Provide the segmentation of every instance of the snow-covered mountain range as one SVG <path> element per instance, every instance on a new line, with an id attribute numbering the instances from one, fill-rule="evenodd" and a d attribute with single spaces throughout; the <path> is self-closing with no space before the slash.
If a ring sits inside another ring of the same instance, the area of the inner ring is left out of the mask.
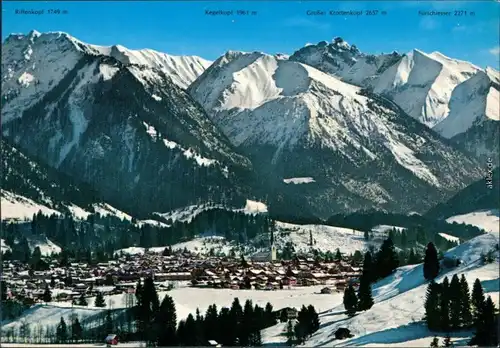
<path id="1" fill-rule="evenodd" d="M 187 90 L 205 109 L 213 121 L 240 150 L 253 160 L 254 166 L 269 183 L 282 184 L 284 179 L 298 177 L 310 177 L 309 183 L 298 188 L 288 187 L 279 190 L 300 192 L 315 209 L 325 216 L 339 210 L 369 209 L 375 207 L 392 210 L 421 210 L 429 201 L 435 201 L 460 188 L 462 184 L 478 176 L 480 172 L 476 162 L 451 146 L 433 131 L 408 115 L 392 102 L 354 85 L 344 82 L 309 65 L 258 52 L 251 53 L 229 52 L 212 64 Z"/>
<path id="2" fill-rule="evenodd" d="M 139 60 L 142 56 L 136 52 L 111 48 L 107 50 L 83 43 L 67 34 L 58 32 L 40 34 L 33 31 L 26 35 L 10 35 L 3 44 L 2 57 L 2 133 L 27 154 L 34 156 L 65 173 L 91 185 L 106 199 L 118 203 L 122 209 L 139 212 L 165 211 L 192 203 L 198 199 L 225 194 L 236 189 L 238 177 L 235 172 L 248 170 L 251 162 L 234 151 L 231 144 L 210 121 L 201 107 L 181 88 L 174 83 L 171 72 L 154 59 L 154 52 L 144 52 L 145 59 Z"/>
<path id="3" fill-rule="evenodd" d="M 230 51 L 212 63 L 197 57 L 176 57 L 151 50 L 131 50 L 119 45 L 106 47 L 87 44 L 63 32 L 12 34 L 2 43 L 2 134 L 21 151 L 80 181 L 91 185 L 104 199 L 123 211 L 147 215 L 207 201 L 223 201 L 261 196 L 276 211 L 292 207 L 298 212 L 327 217 L 334 212 L 376 208 L 401 212 L 416 211 L 423 212 L 480 177 L 483 171 L 473 153 L 490 156 L 498 129 L 498 111 L 494 104 L 498 99 L 498 72 L 448 58 L 438 53 L 427 54 L 417 50 L 405 55 L 394 53 L 376 56 L 364 54 L 341 39 L 306 46 L 290 56 Z"/>
<path id="4" fill-rule="evenodd" d="M 387 97 L 393 101 L 411 116 L 435 130 L 446 138 L 452 138 L 455 143 L 484 159 L 498 153 L 499 122 L 499 72 L 490 67 L 482 69 L 470 63 L 447 57 L 438 52 L 426 53 L 416 49 L 404 54 L 397 53 L 374 55 L 364 54 L 354 45 L 350 45 L 341 38 L 336 38 L 330 43 L 324 41 L 314 45 L 307 45 L 291 55 L 290 60 L 302 62 L 343 80 L 371 90 L 376 93 Z"/>

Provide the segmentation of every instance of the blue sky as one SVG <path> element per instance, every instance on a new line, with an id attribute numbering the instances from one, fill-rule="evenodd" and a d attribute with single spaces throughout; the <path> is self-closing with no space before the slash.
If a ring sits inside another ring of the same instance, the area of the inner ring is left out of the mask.
<path id="1" fill-rule="evenodd" d="M 314 43 L 340 36 L 366 53 L 390 52 L 394 50 L 405 53 L 416 47 L 426 52 L 439 51 L 448 56 L 470 61 L 482 67 L 488 66 L 499 67 L 499 29 L 500 1 L 491 0 L 483 2 L 429 2 L 399 2 L 394 1 L 380 2 L 315 2 L 311 1 L 203 2 L 9 2 L 3 2 L 2 25 L 2 42 L 9 33 L 26 33 L 32 29 L 40 31 L 64 31 L 85 42 L 101 45 L 120 44 L 132 49 L 149 48 L 176 55 L 196 55 L 213 60 L 228 50 L 261 51 L 268 53 L 290 53 L 308 43 Z M 385 10 L 387 15 L 350 17 L 334 16 L 306 16 L 306 10 L 368 10 Z M 451 11 L 460 10 L 473 11 L 476 16 L 423 17 L 418 15 L 419 10 Z M 216 10 L 257 10 L 257 16 L 205 16 L 205 9 Z M 64 15 L 15 15 L 15 9 L 57 9 L 69 11 Z"/>

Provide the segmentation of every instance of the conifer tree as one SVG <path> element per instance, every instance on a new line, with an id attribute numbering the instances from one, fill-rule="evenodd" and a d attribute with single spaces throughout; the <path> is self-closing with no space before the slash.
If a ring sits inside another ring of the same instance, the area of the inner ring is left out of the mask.
<path id="1" fill-rule="evenodd" d="M 426 249 L 425 253 L 423 269 L 424 274 L 424 278 L 428 280 L 433 280 L 438 276 L 440 267 L 439 265 L 438 254 L 436 249 L 433 243 L 429 242 Z"/>
<path id="2" fill-rule="evenodd" d="M 276 316 L 273 312 L 273 307 L 270 302 L 268 302 L 265 307 L 265 317 L 266 327 L 269 327 L 274 325 L 277 323 Z"/>
<path id="3" fill-rule="evenodd" d="M 425 306 L 425 318 L 427 325 L 430 330 L 438 330 L 440 327 L 440 286 L 433 281 L 431 281 L 428 286 L 427 289 L 425 303 L 424 308 Z"/>
<path id="4" fill-rule="evenodd" d="M 204 332 L 204 318 L 201 314 L 198 307 L 197 307 L 196 311 L 195 324 L 196 324 L 195 331 L 195 338 L 196 342 L 195 342 L 194 346 L 201 346 L 205 344 L 206 342 Z M 235 329 L 233 329 L 229 325 L 225 327 L 228 329 L 227 335 L 231 337 L 232 337 L 236 334 L 234 334 Z M 230 340 L 227 342 L 234 342 L 234 340 Z M 230 324 L 234 324 L 231 320 Z M 232 344 L 227 344 L 230 345 Z"/>
<path id="5" fill-rule="evenodd" d="M 303 305 L 297 316 L 297 322 L 294 328 L 295 333 L 295 337 L 297 341 L 297 343 L 301 344 L 306 341 L 305 340 L 308 335 L 308 329 L 309 324 L 308 317 L 308 313 L 307 308 Z"/>
<path id="6" fill-rule="evenodd" d="M 376 280 L 373 267 L 374 267 L 373 262 L 372 255 L 370 251 L 366 251 L 363 262 L 362 276 L 364 277 L 371 283 Z"/>
<path id="7" fill-rule="evenodd" d="M 72 323 L 71 332 L 73 342 L 79 342 L 82 338 L 83 331 L 80 323 L 78 317 L 76 317 Z"/>
<path id="8" fill-rule="evenodd" d="M 185 320 L 181 320 L 178 325 L 177 329 L 176 334 L 177 339 L 180 345 L 186 345 L 186 342 L 190 341 L 188 337 L 193 333 L 187 332 L 186 327 L 186 322 Z"/>
<path id="9" fill-rule="evenodd" d="M 320 328 L 320 325 L 319 316 L 314 307 L 315 306 L 310 305 L 307 307 L 308 315 L 308 320 L 310 324 L 309 327 L 310 327 L 309 334 L 310 336 Z"/>
<path id="10" fill-rule="evenodd" d="M 220 326 L 224 331 L 221 335 L 220 344 L 224 346 L 235 346 L 235 341 L 234 334 L 230 331 L 234 331 L 233 327 L 234 327 L 231 316 L 229 308 L 223 307 L 220 311 L 218 316 L 220 324 Z"/>
<path id="11" fill-rule="evenodd" d="M 439 347 L 439 340 L 435 335 L 433 339 L 431 342 L 430 347 L 435 347 L 435 348 Z"/>
<path id="12" fill-rule="evenodd" d="M 155 328 L 152 324 L 156 314 L 158 313 L 159 307 L 159 301 L 154 282 L 151 276 L 145 279 L 144 284 L 141 289 L 140 300 L 140 307 L 138 307 L 139 330 L 140 334 L 146 341 L 150 343 L 154 342 L 157 338 L 157 333 L 155 332 Z"/>
<path id="13" fill-rule="evenodd" d="M 471 302 L 473 310 L 473 320 L 476 326 L 478 325 L 479 320 L 480 320 L 484 305 L 485 301 L 485 298 L 483 289 L 479 279 L 476 279 L 474 283 L 471 298 Z"/>
<path id="14" fill-rule="evenodd" d="M 7 284 L 5 280 L 1 280 L 0 282 L 1 286 L 0 292 L 1 296 L 1 301 L 3 302 L 7 300 Z"/>
<path id="15" fill-rule="evenodd" d="M 217 305 L 213 304 L 209 306 L 206 312 L 204 322 L 204 330 L 205 336 L 207 340 L 216 340 L 220 339 L 220 332 L 221 334 L 220 327 L 218 318 L 218 314 Z"/>
<path id="16" fill-rule="evenodd" d="M 356 263 L 357 264 L 362 261 L 363 261 L 363 256 L 359 250 L 356 250 L 353 255 L 352 257 L 352 261 Z"/>
<path id="17" fill-rule="evenodd" d="M 471 341 L 469 345 L 477 345 L 481 347 L 486 346 L 498 346 L 499 342 L 498 337 L 498 319 L 497 310 L 490 296 L 488 296 L 484 303 L 479 315 L 480 315 L 476 323 L 476 332 Z"/>
<path id="18" fill-rule="evenodd" d="M 452 278 L 449 289 L 450 309 L 450 325 L 452 329 L 458 329 L 461 323 L 462 301 L 461 288 L 460 281 L 456 273 Z"/>
<path id="19" fill-rule="evenodd" d="M 113 320 L 111 310 L 108 309 L 106 312 L 105 325 L 105 335 L 112 334 L 114 330 Z"/>
<path id="20" fill-rule="evenodd" d="M 243 309 L 240 303 L 239 298 L 235 297 L 233 300 L 231 308 L 231 311 L 238 322 L 242 322 L 241 321 L 243 314 Z"/>
<path id="21" fill-rule="evenodd" d="M 95 299 L 95 307 L 106 307 L 106 304 L 102 292 L 98 292 Z"/>
<path id="22" fill-rule="evenodd" d="M 339 249 L 339 248 L 336 249 L 335 260 L 337 261 L 341 261 L 342 259 L 342 255 Z"/>
<path id="23" fill-rule="evenodd" d="M 392 274 L 395 269 L 399 266 L 399 260 L 392 239 L 388 238 L 383 242 L 379 252 L 377 253 L 376 262 L 376 269 L 378 278 L 384 278 Z"/>
<path id="24" fill-rule="evenodd" d="M 358 310 L 362 311 L 370 309 L 373 305 L 374 303 L 372 295 L 372 291 L 370 282 L 368 278 L 368 276 L 363 273 L 360 279 L 360 282 L 358 294 Z"/>
<path id="25" fill-rule="evenodd" d="M 413 248 L 411 248 L 410 251 L 408 258 L 408 264 L 413 265 L 413 264 L 417 264 L 421 262 L 419 257 L 418 256 L 415 252 Z"/>
<path id="26" fill-rule="evenodd" d="M 291 346 L 295 343 L 295 331 L 294 326 L 291 320 L 290 319 L 287 323 L 286 330 L 287 343 L 290 347 Z"/>
<path id="27" fill-rule="evenodd" d="M 78 303 L 78 305 L 83 306 L 88 306 L 88 304 L 86 298 L 85 299 L 84 293 L 82 293 L 79 298 Z"/>
<path id="28" fill-rule="evenodd" d="M 59 343 L 65 343 L 67 340 L 67 326 L 65 322 L 63 316 L 62 318 L 61 316 L 60 321 L 56 329 L 56 336 Z"/>
<path id="29" fill-rule="evenodd" d="M 159 308 L 158 312 L 155 317 L 155 321 L 154 326 L 157 332 L 157 341 L 160 346 L 173 346 L 177 344 L 176 336 L 177 318 L 175 304 L 173 300 L 169 295 L 165 295 Z M 188 319 L 186 319 L 186 330 L 194 336 L 195 331 L 189 331 L 195 329 L 195 324 L 194 319 L 190 313 L 192 322 Z"/>
<path id="30" fill-rule="evenodd" d="M 344 292 L 343 303 L 345 308 L 348 315 L 349 316 L 353 316 L 356 312 L 358 301 L 355 291 L 351 283 L 347 287 Z"/>
<path id="31" fill-rule="evenodd" d="M 141 299 L 142 293 L 142 282 L 140 277 L 139 280 L 137 282 L 135 289 L 135 295 L 136 301 L 135 303 L 137 307 L 141 307 L 142 303 L 142 297 Z"/>
<path id="32" fill-rule="evenodd" d="M 445 331 L 450 331 L 450 287 L 448 277 L 445 277 L 441 285 L 440 302 L 440 307 L 441 329 Z"/>
<path id="33" fill-rule="evenodd" d="M 245 346 L 249 344 L 250 342 L 251 328 L 252 324 L 253 310 L 252 300 L 247 300 L 245 303 L 243 311 L 242 325 L 240 327 L 239 337 L 239 341 L 240 345 Z"/>
<path id="34" fill-rule="evenodd" d="M 303 305 L 297 316 L 297 322 L 295 326 L 295 335 L 298 342 L 300 343 L 304 342 L 310 330 L 310 323 L 309 321 L 307 308 Z"/>
<path id="35" fill-rule="evenodd" d="M 461 314 L 460 312 L 461 322 L 463 327 L 468 327 L 471 325 L 472 321 L 470 294 L 468 284 L 464 274 L 462 274 L 460 281 L 460 285 L 461 307 Z"/>
<path id="36" fill-rule="evenodd" d="M 51 302 L 52 300 L 51 290 L 50 290 L 48 285 L 46 285 L 43 296 L 43 301 L 47 303 L 47 302 Z"/>

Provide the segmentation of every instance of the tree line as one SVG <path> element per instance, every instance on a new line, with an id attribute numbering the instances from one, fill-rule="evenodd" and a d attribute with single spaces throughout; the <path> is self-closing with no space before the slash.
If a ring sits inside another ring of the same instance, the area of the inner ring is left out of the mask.
<path id="1" fill-rule="evenodd" d="M 208 346 L 211 339 L 225 346 L 257 346 L 261 345 L 260 331 L 265 328 L 277 324 L 276 315 L 271 304 L 267 303 L 265 308 L 253 304 L 251 300 L 247 300 L 242 307 L 238 298 L 234 299 L 230 308 L 224 307 L 219 310 L 216 304 L 209 306 L 204 316 L 197 310 L 195 315 L 191 314 L 177 324 L 177 315 L 174 300 L 167 294 L 160 303 L 152 278 L 146 278 L 143 285 L 139 280 L 136 291 L 137 304 L 134 308 L 137 331 L 136 337 L 141 340 L 161 346 Z"/>
<path id="2" fill-rule="evenodd" d="M 19 260 L 29 264 L 34 252 L 30 250 L 28 236 L 45 236 L 61 248 L 66 258 L 90 263 L 105 262 L 113 257 L 114 250 L 135 246 L 147 248 L 171 245 L 190 240 L 196 236 L 206 234 L 223 236 L 230 241 L 236 241 L 243 244 L 259 235 L 270 233 L 271 229 L 275 222 L 263 214 L 246 214 L 242 212 L 213 207 L 203 211 L 187 222 L 165 219 L 165 225 L 154 225 L 148 224 L 136 225 L 135 218 L 131 221 L 121 220 L 114 216 L 103 216 L 99 214 L 91 214 L 84 220 L 79 220 L 70 215 L 60 217 L 56 215 L 47 216 L 39 212 L 33 215 L 32 221 L 28 223 L 12 223 L 2 222 L 2 228 L 5 232 L 3 237 L 12 250 L 4 253 L 4 259 Z M 46 269 L 42 263 L 38 269 Z"/>
<path id="3" fill-rule="evenodd" d="M 28 343 L 43 344 L 65 344 L 88 343 L 101 343 L 108 334 L 113 333 L 117 334 L 121 337 L 133 337 L 134 325 L 130 310 L 126 309 L 120 309 L 114 310 L 108 309 L 90 318 L 79 318 L 76 313 L 71 313 L 67 318 L 61 317 L 57 325 L 40 325 L 36 323 L 30 323 L 24 320 L 21 321 L 19 326 L 12 326 L 3 329 L 2 336 L 4 342 Z"/>
<path id="4" fill-rule="evenodd" d="M 280 319 L 287 322 L 286 328 L 287 344 L 291 346 L 295 344 L 302 344 L 315 332 L 319 329 L 320 325 L 319 316 L 315 308 L 311 305 L 307 306 L 303 305 L 297 315 L 297 319 L 287 321 L 286 315 L 286 310 L 281 311 L 283 312 L 285 317 Z"/>
<path id="5" fill-rule="evenodd" d="M 440 220 L 433 217 L 422 216 L 417 214 L 410 215 L 384 212 L 373 210 L 368 211 L 360 211 L 348 214 L 337 214 L 330 217 L 326 222 L 328 225 L 348 228 L 363 231 L 371 231 L 374 226 L 381 225 L 386 225 L 399 226 L 405 228 L 407 232 L 407 246 L 411 245 L 412 238 L 416 238 L 417 235 L 424 236 L 430 238 L 419 238 L 420 242 L 424 245 L 429 241 L 433 241 L 434 236 L 441 232 L 444 232 L 457 237 L 463 240 L 467 240 L 482 234 L 483 232 L 480 228 L 470 225 L 453 223 L 449 223 L 444 220 Z M 399 241 L 392 241 L 396 244 Z"/>
<path id="6" fill-rule="evenodd" d="M 476 333 L 468 344 L 482 346 L 498 346 L 498 312 L 490 296 L 486 298 L 480 280 L 476 279 L 474 283 L 472 292 L 470 295 L 468 284 L 464 275 L 459 278 L 455 273 L 450 282 L 446 276 L 440 285 L 432 280 L 429 284 L 427 289 L 425 303 L 425 320 L 429 329 L 433 331 L 440 331 L 448 333 L 453 330 L 474 328 Z M 433 344 L 437 344 L 437 339 L 433 339 Z"/>

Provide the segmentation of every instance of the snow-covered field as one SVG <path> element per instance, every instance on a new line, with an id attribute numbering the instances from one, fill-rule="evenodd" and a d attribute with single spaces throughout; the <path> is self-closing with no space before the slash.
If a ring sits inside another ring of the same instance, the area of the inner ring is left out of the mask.
<path id="1" fill-rule="evenodd" d="M 324 286 L 302 287 L 272 291 L 252 290 L 210 289 L 195 288 L 180 286 L 172 290 L 159 292 L 160 301 L 168 293 L 175 301 L 178 321 L 184 319 L 191 313 L 195 313 L 198 307 L 203 314 L 211 304 L 215 303 L 219 309 L 223 307 L 230 307 L 234 298 L 238 297 L 242 305 L 249 298 L 253 303 L 263 307 L 269 302 L 277 309 L 287 307 L 294 307 L 299 308 L 303 305 L 313 304 L 319 311 L 324 311 L 340 301 L 342 297 L 342 293 L 326 294 L 320 294 L 320 289 Z M 57 325 L 62 315 L 65 319 L 75 314 L 79 316 L 80 320 L 89 320 L 93 317 L 103 313 L 107 309 L 94 307 L 94 298 L 88 298 L 89 307 L 73 306 L 68 302 L 53 302 L 46 305 L 36 305 L 26 312 L 18 319 L 2 326 L 3 331 L 13 327 L 19 327 L 24 320 L 34 326 L 39 325 Z M 126 295 L 117 295 L 105 296 L 106 303 L 114 309 L 126 308 Z"/>
<path id="2" fill-rule="evenodd" d="M 283 179 L 284 183 L 289 184 L 301 184 L 312 183 L 316 181 L 311 177 L 299 177 L 297 178 L 293 178 Z"/>
<path id="3" fill-rule="evenodd" d="M 344 254 L 352 254 L 357 250 L 362 251 L 367 249 L 371 243 L 377 245 L 381 237 L 385 235 L 384 230 L 374 232 L 374 238 L 368 242 L 364 239 L 364 232 L 345 228 L 322 225 L 299 225 L 281 222 L 276 222 L 277 231 L 274 236 L 275 238 L 275 246 L 278 251 L 282 251 L 288 243 L 292 243 L 296 251 L 301 252 L 309 252 L 311 249 L 311 235 L 313 239 L 312 248 L 325 252 L 335 252 L 337 248 Z M 224 237 L 218 236 L 206 236 L 193 239 L 193 240 L 172 245 L 172 250 L 186 249 L 195 253 L 206 254 L 213 249 L 216 253 L 221 252 L 228 255 L 232 249 L 238 254 L 240 250 L 234 242 L 227 241 Z M 251 248 L 252 244 L 258 245 L 260 241 L 265 240 L 264 243 L 269 239 L 269 235 L 261 235 L 247 244 L 244 252 L 245 256 L 261 249 L 262 248 Z M 144 254 L 144 248 L 138 247 L 130 247 L 115 251 L 118 253 L 122 252 L 126 254 Z M 167 247 L 165 246 L 149 248 L 150 251 L 160 253 Z"/>
<path id="4" fill-rule="evenodd" d="M 378 225 L 374 227 L 373 226 L 372 231 L 382 233 L 387 232 L 393 229 L 393 228 L 397 230 L 397 231 L 401 231 L 405 229 L 404 227 L 395 226 L 389 225 Z"/>
<path id="5" fill-rule="evenodd" d="M 52 254 L 56 254 L 61 252 L 61 248 L 46 237 L 44 236 L 31 236 L 27 238 L 29 247 L 32 253 L 38 246 L 42 255 L 47 256 Z M 1 239 L 1 252 L 4 253 L 9 250 L 10 252 L 12 247 L 8 245 L 4 239 Z"/>
<path id="6" fill-rule="evenodd" d="M 254 213 L 252 214 L 259 213 L 266 213 L 268 212 L 267 207 L 267 205 L 261 202 L 251 200 L 247 200 L 244 208 L 243 211 L 247 213 Z"/>
<path id="7" fill-rule="evenodd" d="M 193 205 L 181 208 L 176 209 L 165 213 L 153 213 L 167 220 L 171 220 L 174 222 L 178 221 L 185 222 L 189 222 L 198 215 L 207 210 L 214 209 L 226 209 L 228 208 L 221 205 L 213 204 L 204 204 L 200 205 Z M 237 211 L 244 212 L 248 214 L 267 213 L 267 205 L 261 202 L 247 199 L 244 207 L 240 209 L 233 209 L 233 211 Z"/>
<path id="8" fill-rule="evenodd" d="M 5 253 L 8 249 L 9 251 L 11 250 L 10 246 L 7 245 L 4 239 L 0 239 L 0 246 L 2 253 Z"/>
<path id="9" fill-rule="evenodd" d="M 466 224 L 476 226 L 483 229 L 488 232 L 493 233 L 499 234 L 500 228 L 500 211 L 497 209 L 490 210 L 481 210 L 465 214 L 458 215 L 450 217 L 445 220 L 449 223 L 453 223 L 453 222 Z"/>
<path id="10" fill-rule="evenodd" d="M 450 241 L 455 242 L 460 242 L 460 238 L 444 233 L 439 233 L 440 236 Z"/>
<path id="11" fill-rule="evenodd" d="M 44 236 L 32 236 L 27 238 L 30 249 L 33 252 L 36 247 L 39 247 L 42 255 L 46 255 L 57 254 L 61 252 L 61 248 L 46 237 Z"/>
<path id="12" fill-rule="evenodd" d="M 40 211 L 45 215 L 49 216 L 53 214 L 61 215 L 61 212 L 51 208 L 46 205 L 38 203 L 28 198 L 5 190 L 1 190 L 1 206 L 0 215 L 2 220 L 25 221 L 29 221 L 34 217 L 32 216 Z M 133 220 L 131 216 L 117 209 L 106 203 L 95 203 L 92 207 L 93 212 L 84 209 L 73 204 L 66 206 L 76 219 L 84 220 L 88 218 L 92 213 L 98 213 L 103 216 L 115 216 L 120 219 L 129 221 Z M 137 227 L 147 224 L 156 226 L 167 227 L 168 225 L 155 220 L 149 219 L 136 222 Z"/>
<path id="13" fill-rule="evenodd" d="M 310 240 L 311 234 L 313 239 L 313 248 L 326 252 L 329 251 L 334 251 L 338 248 L 343 253 L 351 254 L 357 250 L 362 251 L 367 249 L 369 245 L 364 238 L 364 232 L 351 229 L 324 225 L 297 225 L 278 221 L 277 226 L 278 231 L 275 236 L 275 243 L 278 250 L 284 247 L 287 242 L 291 242 L 297 251 L 307 251 L 311 249 L 310 244 Z"/>
<path id="14" fill-rule="evenodd" d="M 1 199 L 0 206 L 1 204 L 0 214 L 2 220 L 31 220 L 34 214 L 38 213 L 40 210 L 44 215 L 49 215 L 55 214 L 59 215 L 60 213 L 44 205 L 36 203 L 32 200 L 22 196 L 9 192 L 10 191 L 1 190 Z"/>
<path id="15" fill-rule="evenodd" d="M 175 244 L 171 246 L 172 250 L 182 250 L 186 248 L 188 250 L 195 253 L 206 254 L 212 249 L 214 249 L 218 252 L 222 252 L 229 255 L 230 250 L 235 247 L 235 245 L 226 241 L 224 237 L 211 236 L 209 237 L 202 237 L 194 239 L 190 241 Z M 116 251 L 117 253 L 121 253 L 133 255 L 138 254 L 144 254 L 145 248 L 139 247 L 130 247 L 122 249 Z M 162 246 L 160 247 L 154 247 L 148 249 L 151 251 L 157 253 L 162 253 L 167 246 Z"/>

